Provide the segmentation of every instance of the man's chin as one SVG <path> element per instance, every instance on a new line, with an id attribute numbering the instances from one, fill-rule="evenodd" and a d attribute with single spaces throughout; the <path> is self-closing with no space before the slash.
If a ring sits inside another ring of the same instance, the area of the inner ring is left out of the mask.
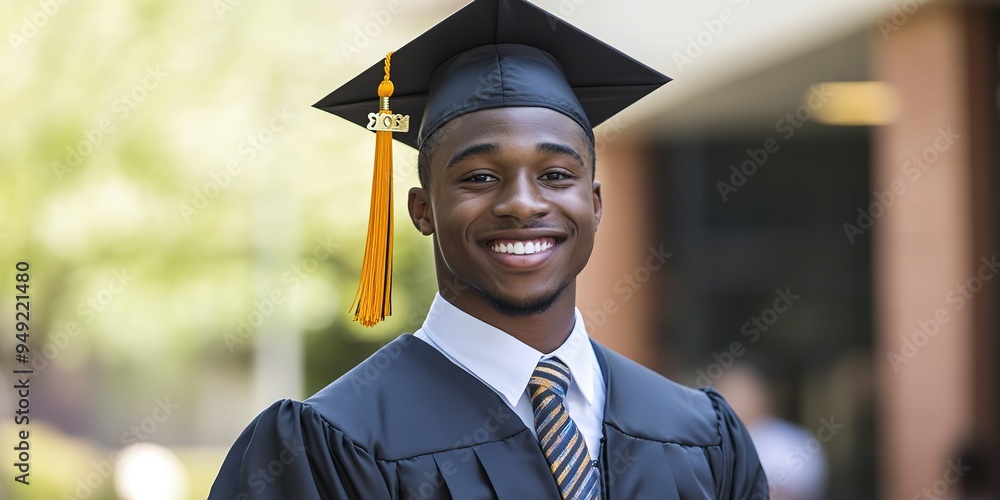
<path id="1" fill-rule="evenodd" d="M 506 297 L 496 293 L 485 293 L 485 296 L 491 306 L 497 313 L 510 318 L 518 318 L 531 316 L 547 312 L 560 297 L 567 285 L 565 283 L 554 292 L 538 297 Z"/>

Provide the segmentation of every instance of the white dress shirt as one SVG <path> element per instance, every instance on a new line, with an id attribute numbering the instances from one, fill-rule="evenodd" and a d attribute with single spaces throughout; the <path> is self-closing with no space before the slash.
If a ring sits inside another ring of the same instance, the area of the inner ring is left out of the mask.
<path id="1" fill-rule="evenodd" d="M 606 393 L 603 376 L 579 310 L 575 310 L 575 321 L 573 329 L 566 341 L 551 353 L 545 355 L 508 334 L 464 312 L 447 301 L 438 293 L 435 297 L 423 325 L 414 335 L 438 350 L 452 362 L 474 376 L 498 394 L 504 402 L 510 406 L 532 433 L 536 433 L 532 407 L 527 388 L 528 381 L 541 358 L 557 357 L 569 367 L 571 380 L 565 403 L 566 407 L 585 439 L 591 458 L 596 460 L 600 452 L 604 408 Z"/>

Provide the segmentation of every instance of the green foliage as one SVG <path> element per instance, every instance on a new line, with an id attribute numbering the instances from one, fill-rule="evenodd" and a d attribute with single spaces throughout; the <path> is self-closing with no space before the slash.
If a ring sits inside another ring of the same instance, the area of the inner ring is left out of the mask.
<path id="1" fill-rule="evenodd" d="M 8 285 L 15 261 L 31 261 L 32 353 L 42 359 L 44 376 L 57 388 L 71 379 L 82 395 L 54 407 L 74 414 L 72 426 L 95 449 L 119 449 L 121 431 L 145 416 L 152 397 L 192 393 L 213 382 L 223 368 L 242 374 L 234 388 L 243 407 L 211 408 L 195 397 L 148 439 L 160 443 L 228 445 L 253 413 L 251 364 L 257 329 L 238 342 L 225 342 L 275 290 L 286 298 L 264 317 L 269 328 L 304 336 L 307 365 L 286 368 L 308 372 L 307 389 L 314 390 L 399 333 L 417 329 L 408 317 L 429 303 L 434 289 L 429 242 L 410 228 L 405 210 L 405 188 L 417 184 L 412 152 L 397 147 L 397 262 L 393 320 L 369 331 L 350 322 L 347 315 L 359 271 L 367 217 L 374 137 L 368 132 L 312 108 L 311 104 L 400 41 L 389 35 L 344 58 L 341 46 L 366 12 L 346 16 L 335 2 L 273 3 L 214 0 L 120 2 L 97 0 L 88 2 L 12 2 L 0 7 L 0 32 L 10 35 L 0 50 L 0 108 L 5 111 L 0 130 L 0 284 Z M 34 405 L 66 396 L 52 387 L 35 392 Z M 226 436 L 201 430 L 222 426 L 231 429 Z M 0 344 L 4 368 L 9 366 L 6 341 Z M 66 468 L 70 485 L 81 476 Z M 56 442 L 49 454 L 70 449 Z M 39 422 L 55 417 L 40 411 Z"/>

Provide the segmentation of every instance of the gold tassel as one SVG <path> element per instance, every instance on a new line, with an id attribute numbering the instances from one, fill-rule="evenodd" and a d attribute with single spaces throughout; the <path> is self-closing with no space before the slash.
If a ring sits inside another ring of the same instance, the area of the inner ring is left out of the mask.
<path id="1" fill-rule="evenodd" d="M 392 113 L 388 104 L 395 87 L 390 79 L 390 60 L 393 52 L 389 52 L 385 59 L 385 76 L 378 89 L 380 107 L 378 113 L 369 113 L 368 129 L 376 132 L 375 157 L 369 223 L 361 276 L 356 295 L 351 307 L 354 311 L 354 320 L 371 328 L 391 313 L 391 292 L 393 237 L 393 190 L 392 131 L 408 132 L 409 117 Z"/>

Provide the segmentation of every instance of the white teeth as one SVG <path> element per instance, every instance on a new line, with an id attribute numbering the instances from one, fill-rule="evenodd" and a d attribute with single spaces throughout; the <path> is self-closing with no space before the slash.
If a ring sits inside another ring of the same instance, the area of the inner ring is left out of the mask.
<path id="1" fill-rule="evenodd" d="M 491 247 L 494 252 L 503 253 L 521 255 L 529 255 L 541 252 L 550 249 L 554 244 L 549 241 L 536 241 L 528 241 L 524 242 L 520 241 L 512 243 L 496 243 Z"/>

